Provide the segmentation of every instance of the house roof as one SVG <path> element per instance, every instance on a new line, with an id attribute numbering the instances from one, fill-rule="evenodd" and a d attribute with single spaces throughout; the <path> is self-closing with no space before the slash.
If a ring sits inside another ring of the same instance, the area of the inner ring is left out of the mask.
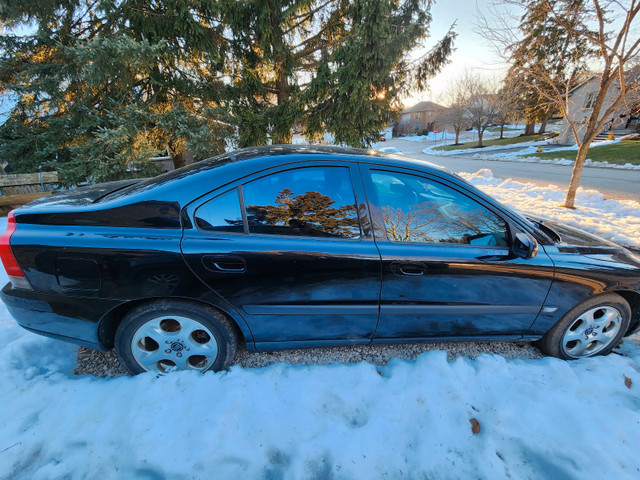
<path id="1" fill-rule="evenodd" d="M 590 83 L 595 80 L 599 80 L 599 73 L 592 73 L 582 82 L 573 87 L 569 92 L 570 97 L 578 90 L 584 87 Z M 633 82 L 636 78 L 640 77 L 640 66 L 635 66 L 629 70 L 625 72 L 626 82 Z M 619 86 L 618 80 L 616 80 L 612 86 Z"/>
<path id="2" fill-rule="evenodd" d="M 447 108 L 436 103 L 429 101 L 422 101 L 404 110 L 402 113 L 410 113 L 428 111 L 436 110 L 441 109 Z"/>

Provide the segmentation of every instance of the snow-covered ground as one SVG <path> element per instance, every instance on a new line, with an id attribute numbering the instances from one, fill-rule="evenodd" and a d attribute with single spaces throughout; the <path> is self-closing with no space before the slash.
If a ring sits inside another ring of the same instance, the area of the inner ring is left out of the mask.
<path id="1" fill-rule="evenodd" d="M 640 346 L 626 339 L 617 354 L 571 362 L 548 358 L 539 360 L 509 359 L 487 353 L 474 360 L 463 358 L 448 362 L 444 352 L 423 353 L 416 361 L 395 360 L 381 368 L 366 362 L 351 365 L 305 366 L 276 365 L 253 369 L 232 368 L 229 372 L 201 374 L 182 372 L 159 377 L 152 374 L 108 379 L 72 375 L 75 358 L 74 346 L 29 333 L 17 326 L 0 303 L 0 479 L 55 479 L 322 479 L 432 478 L 437 479 L 636 479 L 640 477 Z M 562 191 L 494 178 L 487 170 L 465 175 L 470 181 L 513 206 L 563 220 L 619 241 L 640 239 L 640 203 L 605 200 L 597 192 L 579 191 L 580 210 L 569 212 L 559 209 Z M 473 434 L 471 419 L 479 421 L 480 431 Z M 0 284 L 8 281 L 0 268 Z"/>
<path id="2" fill-rule="evenodd" d="M 468 181 L 503 203 L 523 212 L 545 217 L 580 228 L 626 246 L 640 247 L 640 203 L 630 200 L 621 200 L 605 199 L 601 192 L 580 187 L 577 192 L 575 204 L 579 208 L 572 210 L 561 207 L 565 200 L 566 190 L 554 185 L 541 187 L 533 183 L 524 183 L 508 179 L 494 178 L 490 169 L 483 169 L 473 174 L 461 173 L 460 175 Z"/>
<path id="3" fill-rule="evenodd" d="M 478 158 L 492 158 L 498 155 L 496 152 L 517 148 L 521 148 L 523 150 L 516 153 L 519 155 L 525 154 L 521 152 L 528 152 L 535 153 L 538 146 L 542 146 L 547 144 L 548 140 L 539 140 L 514 144 L 485 146 L 480 151 L 483 153 L 476 153 L 471 155 Z M 445 156 L 460 155 L 462 154 L 469 155 L 475 150 L 470 151 L 469 149 L 449 150 L 436 150 L 441 145 L 433 145 L 424 149 L 423 153 L 431 155 Z M 505 153 L 501 155 L 510 155 Z"/>
<path id="4" fill-rule="evenodd" d="M 443 141 L 449 141 L 455 139 L 455 134 L 442 131 L 444 132 L 431 132 L 427 135 L 413 135 L 400 137 L 402 140 L 418 142 L 422 143 L 426 142 Z"/>
<path id="5" fill-rule="evenodd" d="M 433 148 L 438 146 L 451 144 L 451 140 L 455 140 L 455 133 L 442 131 L 436 132 L 431 132 L 427 135 L 412 135 L 397 137 L 402 140 L 423 143 L 431 146 L 427 148 Z M 518 136 L 524 133 L 524 126 L 510 125 L 506 125 L 503 134 L 505 138 Z M 458 139 L 461 143 L 477 141 L 478 137 L 478 132 L 474 129 L 462 131 Z M 499 138 L 501 134 L 499 130 L 490 129 L 484 131 L 483 138 L 484 140 Z"/>

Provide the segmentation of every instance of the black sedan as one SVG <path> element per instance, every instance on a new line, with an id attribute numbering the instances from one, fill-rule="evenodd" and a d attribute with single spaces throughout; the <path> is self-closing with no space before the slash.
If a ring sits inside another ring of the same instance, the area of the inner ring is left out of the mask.
<path id="1" fill-rule="evenodd" d="M 131 373 L 180 369 L 219 370 L 230 366 L 240 341 L 252 352 L 304 347 L 443 340 L 495 340 L 536 341 L 547 354 L 570 360 L 609 352 L 640 323 L 640 259 L 624 248 L 577 230 L 540 219 L 526 218 L 496 202 L 454 174 L 432 164 L 388 154 L 339 148 L 273 146 L 241 150 L 213 158 L 148 180 L 119 182 L 82 188 L 36 201 L 11 213 L 0 241 L 0 254 L 11 281 L 2 289 L 2 299 L 19 324 L 34 332 L 102 350 L 113 348 Z"/>

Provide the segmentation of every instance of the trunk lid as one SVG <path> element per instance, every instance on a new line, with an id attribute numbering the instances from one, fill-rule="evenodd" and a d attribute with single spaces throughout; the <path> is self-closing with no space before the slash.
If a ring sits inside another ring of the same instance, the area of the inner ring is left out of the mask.
<path id="1" fill-rule="evenodd" d="M 20 212 L 34 208 L 47 207 L 58 207 L 79 206 L 88 205 L 96 202 L 105 196 L 132 185 L 139 182 L 141 179 L 130 179 L 110 182 L 80 187 L 70 190 L 57 192 L 49 196 L 46 196 L 28 203 L 20 207 Z"/>

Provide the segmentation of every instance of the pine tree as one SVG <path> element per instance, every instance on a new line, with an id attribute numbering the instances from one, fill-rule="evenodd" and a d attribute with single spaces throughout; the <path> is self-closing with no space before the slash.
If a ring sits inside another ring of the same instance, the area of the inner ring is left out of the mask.
<path id="1" fill-rule="evenodd" d="M 4 29 L 0 42 L 3 58 L 0 62 L 0 89 L 16 93 L 18 101 L 7 122 L 0 129 L 0 157 L 10 161 L 15 171 L 34 171 L 38 168 L 58 170 L 65 185 L 85 180 L 100 181 L 153 174 L 157 171 L 148 159 L 161 152 L 168 152 L 179 161 L 181 154 L 188 150 L 198 155 L 208 155 L 224 149 L 224 139 L 229 129 L 218 109 L 222 83 L 218 78 L 224 52 L 218 49 L 221 26 L 205 24 L 183 1 L 124 0 L 120 1 L 56 0 L 45 2 L 14 0 L 0 11 L 0 20 Z M 206 12 L 208 8 L 204 2 L 197 7 Z"/>
<path id="2" fill-rule="evenodd" d="M 290 142 L 294 127 L 313 137 L 330 130 L 339 142 L 360 146 L 369 144 L 398 113 L 400 96 L 411 88 L 425 89 L 426 80 L 443 66 L 449 56 L 455 34 L 451 31 L 420 59 L 409 61 L 409 51 L 422 45 L 428 34 L 431 0 L 245 0 L 50 0 L 40 2 L 14 0 L 9 4 L 0 4 L 0 90 L 17 95 L 17 104 L 0 130 L 0 158 L 10 161 L 15 171 L 33 171 L 38 168 L 59 170 L 64 184 L 108 180 L 155 173 L 149 158 L 168 151 L 179 166 L 183 153 L 190 152 L 201 158 L 223 151 L 233 141 L 239 146 Z"/>
<path id="3" fill-rule="evenodd" d="M 451 30 L 431 51 L 412 63 L 407 54 L 422 43 L 429 33 L 431 1 L 407 0 L 274 0 L 267 2 L 256 0 L 241 2 L 227 0 L 222 3 L 222 22 L 228 26 L 231 64 L 230 69 L 233 83 L 230 87 L 229 109 L 238 128 L 240 146 L 272 143 L 290 143 L 294 127 L 310 137 L 319 136 L 326 130 L 334 134 L 336 142 L 357 146 L 367 145 L 378 138 L 381 130 L 395 119 L 399 109 L 399 98 L 410 88 L 424 89 L 427 79 L 441 68 L 450 54 L 455 34 Z"/>
<path id="4" fill-rule="evenodd" d="M 520 24 L 521 40 L 512 46 L 512 65 L 507 75 L 507 83 L 513 91 L 518 92 L 518 103 L 528 126 L 527 134 L 533 134 L 534 124 L 541 121 L 543 125 L 558 108 L 555 102 L 549 101 L 549 96 L 554 94 L 554 90 L 570 90 L 579 83 L 587 67 L 586 60 L 591 53 L 586 40 L 568 30 L 558 23 L 554 16 L 554 11 L 562 11 L 567 23 L 573 26 L 579 25 L 584 22 L 586 14 L 583 0 L 527 0 L 524 5 L 525 11 Z"/>

